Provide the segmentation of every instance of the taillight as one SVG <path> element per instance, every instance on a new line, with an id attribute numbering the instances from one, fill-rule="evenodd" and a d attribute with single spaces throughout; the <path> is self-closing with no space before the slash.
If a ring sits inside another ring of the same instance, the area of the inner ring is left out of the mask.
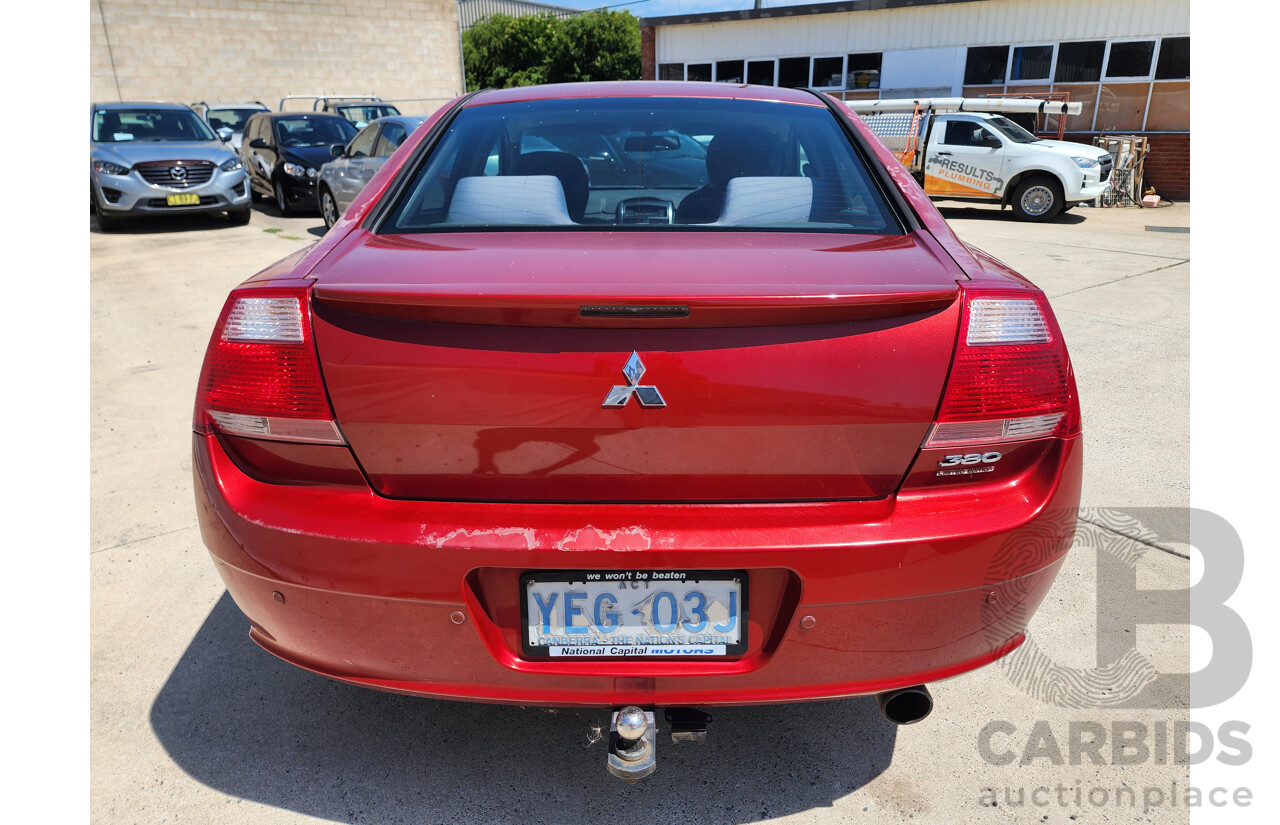
<path id="1" fill-rule="evenodd" d="M 194 429 L 201 433 L 219 432 L 246 437 L 311 443 L 346 444 L 328 404 L 312 340 L 308 289 L 260 288 L 233 291 L 224 306 L 205 357 L 196 401 Z"/>
<path id="2" fill-rule="evenodd" d="M 965 287 L 959 338 L 954 361 L 939 412 L 924 447 L 947 447 L 1072 435 L 1080 431 L 1079 407 L 1070 361 L 1057 323 L 1043 293 Z"/>

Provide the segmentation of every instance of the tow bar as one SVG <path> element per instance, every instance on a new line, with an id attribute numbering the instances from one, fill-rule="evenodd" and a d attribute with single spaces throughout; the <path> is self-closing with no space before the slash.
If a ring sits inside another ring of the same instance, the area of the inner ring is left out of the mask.
<path id="1" fill-rule="evenodd" d="M 614 712 L 611 717 L 609 747 L 607 766 L 610 773 L 632 784 L 656 771 L 656 722 L 654 712 L 631 705 Z M 665 719 L 669 727 L 672 743 L 688 742 L 701 743 L 705 740 L 708 726 L 712 720 L 710 714 L 691 708 L 670 708 L 665 711 Z"/>
<path id="2" fill-rule="evenodd" d="M 612 714 L 610 726 L 610 744 L 607 766 L 610 773 L 631 783 L 652 774 L 656 768 L 656 725 L 654 713 L 635 706 L 627 706 Z"/>

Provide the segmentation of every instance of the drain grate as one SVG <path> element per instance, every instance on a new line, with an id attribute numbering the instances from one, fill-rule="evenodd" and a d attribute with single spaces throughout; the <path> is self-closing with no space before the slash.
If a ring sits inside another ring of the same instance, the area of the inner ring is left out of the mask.
<path id="1" fill-rule="evenodd" d="M 1190 227 L 1166 226 L 1145 226 L 1146 231 L 1155 232 L 1182 233 L 1190 233 Z"/>

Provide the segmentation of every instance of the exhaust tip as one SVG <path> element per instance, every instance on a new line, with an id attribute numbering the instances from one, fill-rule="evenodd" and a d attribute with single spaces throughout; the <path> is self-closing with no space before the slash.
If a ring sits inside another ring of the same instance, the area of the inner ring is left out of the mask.
<path id="1" fill-rule="evenodd" d="M 924 684 L 876 694 L 875 698 L 882 715 L 889 721 L 898 725 L 905 725 L 917 723 L 927 717 L 933 709 L 933 701 L 930 693 Z"/>

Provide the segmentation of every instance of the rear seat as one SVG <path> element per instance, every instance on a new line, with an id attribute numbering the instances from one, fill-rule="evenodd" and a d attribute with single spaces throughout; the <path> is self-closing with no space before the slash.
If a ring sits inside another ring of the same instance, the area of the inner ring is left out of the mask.
<path id="1" fill-rule="evenodd" d="M 813 181 L 806 177 L 773 177 L 736 177 L 729 180 L 725 192 L 724 201 L 719 218 L 713 225 L 726 226 L 742 225 L 804 223 L 809 221 L 813 203 Z"/>
<path id="2" fill-rule="evenodd" d="M 476 176 L 459 179 L 443 224 L 482 225 L 504 224 L 527 225 L 575 225 L 568 213 L 564 191 L 559 179 L 550 175 L 533 175 L 529 176 Z"/>

